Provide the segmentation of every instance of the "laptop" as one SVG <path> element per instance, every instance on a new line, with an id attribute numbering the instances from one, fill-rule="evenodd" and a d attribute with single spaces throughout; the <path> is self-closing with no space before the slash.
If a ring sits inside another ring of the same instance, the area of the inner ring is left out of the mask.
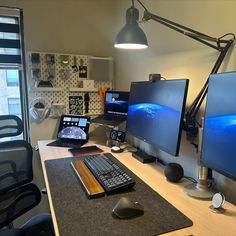
<path id="1" fill-rule="evenodd" d="M 129 92 L 111 91 L 106 91 L 105 95 L 104 104 L 104 114 L 97 117 L 91 120 L 91 122 L 114 127 L 115 126 L 117 126 L 123 122 L 126 121 L 128 112 L 129 96 Z"/>
<path id="2" fill-rule="evenodd" d="M 57 135 L 57 140 L 51 143 L 47 144 L 47 146 L 54 146 L 63 147 L 78 148 L 88 142 L 88 134 L 90 122 L 90 117 L 84 116 L 64 115 L 62 116 L 61 117 L 59 127 Z"/>

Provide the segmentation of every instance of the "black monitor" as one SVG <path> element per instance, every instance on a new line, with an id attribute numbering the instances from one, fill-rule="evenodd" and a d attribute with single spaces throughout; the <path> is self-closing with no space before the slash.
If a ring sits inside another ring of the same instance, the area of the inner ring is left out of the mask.
<path id="1" fill-rule="evenodd" d="M 226 73 L 216 74 L 210 76 L 207 100 L 206 104 L 206 108 L 204 125 L 202 143 L 202 147 L 201 160 L 202 164 L 223 174 L 235 180 L 236 180 L 236 107 L 235 103 L 236 99 L 236 72 L 230 72 Z"/>
<path id="2" fill-rule="evenodd" d="M 174 156 L 178 156 L 179 150 L 182 124 L 185 107 L 188 85 L 188 79 L 181 79 L 179 80 L 161 80 L 154 82 L 144 81 L 146 82 L 132 82 L 131 85 L 128 113 L 127 124 L 127 132 L 136 137 L 150 144 L 156 148 L 160 149 Z"/>

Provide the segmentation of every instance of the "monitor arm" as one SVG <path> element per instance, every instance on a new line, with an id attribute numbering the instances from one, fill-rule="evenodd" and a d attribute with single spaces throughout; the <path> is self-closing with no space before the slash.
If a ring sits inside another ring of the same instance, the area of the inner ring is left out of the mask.
<path id="1" fill-rule="evenodd" d="M 220 53 L 205 83 L 199 93 L 185 113 L 184 126 L 184 130 L 191 136 L 196 136 L 198 131 L 198 126 L 200 126 L 196 119 L 197 114 L 202 104 L 207 93 L 208 87 L 209 78 L 211 74 L 217 73 L 228 51 L 235 40 L 235 35 L 232 33 L 228 33 L 218 38 L 215 38 L 197 31 L 182 25 L 169 20 L 151 13 L 147 9 L 140 0 L 136 0 L 144 9 L 144 13 L 142 21 L 146 21 L 153 20 L 191 38 L 216 50 Z M 134 8 L 134 1 L 131 2 Z"/>

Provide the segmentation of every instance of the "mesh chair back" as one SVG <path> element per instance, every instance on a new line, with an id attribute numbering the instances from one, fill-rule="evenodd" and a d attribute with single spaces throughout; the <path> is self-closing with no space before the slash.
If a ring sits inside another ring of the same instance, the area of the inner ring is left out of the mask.
<path id="1" fill-rule="evenodd" d="M 23 124 L 20 118 L 14 115 L 0 115 L 0 138 L 9 137 L 20 135 L 23 131 Z"/>
<path id="2" fill-rule="evenodd" d="M 32 148 L 30 144 L 23 140 L 19 140 L 17 141 L 9 141 L 0 143 L 0 194 L 10 190 L 14 188 L 23 184 L 31 182 L 33 178 L 32 161 Z"/>
<path id="3" fill-rule="evenodd" d="M 0 228 L 6 226 L 18 217 L 31 209 L 39 203 L 41 199 L 41 195 L 39 189 L 33 184 L 29 184 L 25 185 L 0 195 Z"/>

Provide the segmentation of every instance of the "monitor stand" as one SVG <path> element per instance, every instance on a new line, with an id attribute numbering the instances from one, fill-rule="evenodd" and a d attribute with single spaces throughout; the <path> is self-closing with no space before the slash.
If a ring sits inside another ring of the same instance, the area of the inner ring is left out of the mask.
<path id="1" fill-rule="evenodd" d="M 210 199 L 213 197 L 214 193 L 210 188 L 209 185 L 208 172 L 208 168 L 199 164 L 198 171 L 198 181 L 199 182 L 190 184 L 184 187 L 184 192 L 191 197 L 201 199 Z M 198 131 L 198 144 L 199 144 L 197 149 L 198 163 L 200 163 L 200 157 L 202 141 L 203 128 L 199 128 Z M 203 124 L 203 120 L 202 118 L 202 122 Z"/>
<path id="2" fill-rule="evenodd" d="M 146 153 L 140 150 L 136 150 L 138 151 L 132 153 L 132 156 L 138 160 L 143 163 L 150 163 L 155 161 L 157 159 L 153 156 L 149 155 Z"/>
<path id="3" fill-rule="evenodd" d="M 214 193 L 209 187 L 209 182 L 207 177 L 208 175 L 208 169 L 207 167 L 199 166 L 199 176 L 198 181 L 199 182 L 190 184 L 184 187 L 184 192 L 191 197 L 197 198 L 200 199 L 210 199 L 213 197 Z"/>

